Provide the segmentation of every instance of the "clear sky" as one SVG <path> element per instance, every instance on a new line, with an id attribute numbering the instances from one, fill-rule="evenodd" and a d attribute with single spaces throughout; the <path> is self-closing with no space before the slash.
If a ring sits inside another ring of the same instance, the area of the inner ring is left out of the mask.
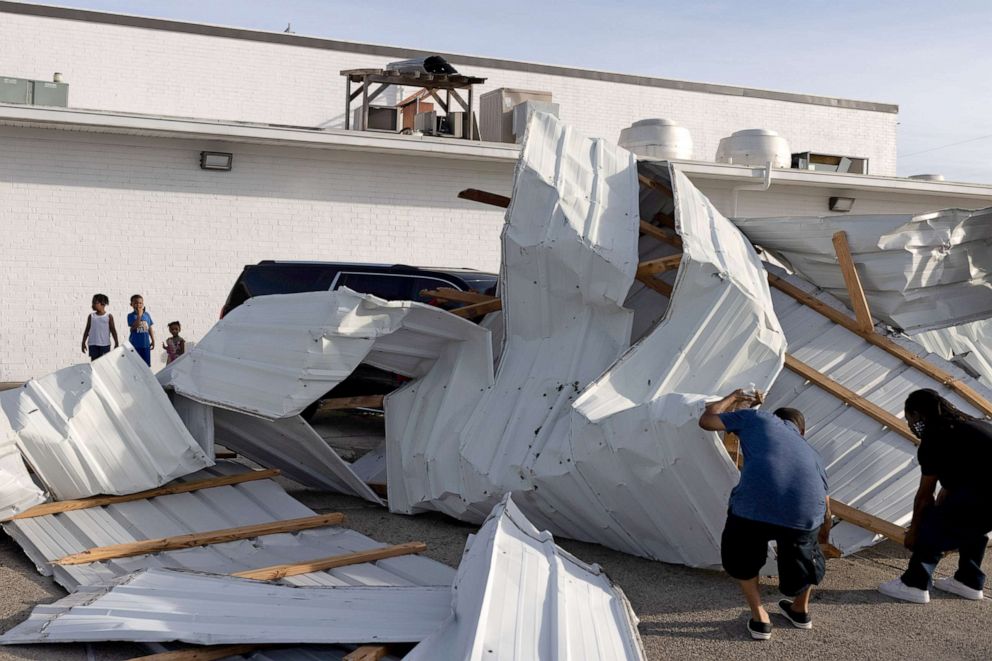
<path id="1" fill-rule="evenodd" d="M 992 3 L 987 0 L 948 0 L 941 2 L 914 0 L 763 0 L 757 3 L 728 0 L 634 0 L 627 2 L 424 1 L 282 0 L 67 0 L 45 3 L 282 32 L 289 22 L 297 34 L 548 63 L 900 104 L 899 174 L 943 173 L 948 179 L 992 183 L 992 52 Z"/>

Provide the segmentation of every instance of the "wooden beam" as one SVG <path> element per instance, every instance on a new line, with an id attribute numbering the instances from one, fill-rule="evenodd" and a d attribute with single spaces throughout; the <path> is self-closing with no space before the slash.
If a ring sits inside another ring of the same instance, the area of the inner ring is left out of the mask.
<path id="1" fill-rule="evenodd" d="M 381 645 L 366 645 L 357 648 L 343 657 L 343 661 L 379 661 L 389 654 L 389 647 Z"/>
<path id="2" fill-rule="evenodd" d="M 638 277 L 660 274 L 678 268 L 682 258 L 682 254 L 677 254 L 639 263 L 636 273 Z"/>
<path id="3" fill-rule="evenodd" d="M 675 247 L 682 248 L 682 239 L 676 234 L 667 232 L 661 228 L 641 219 L 640 224 L 640 232 Z"/>
<path id="4" fill-rule="evenodd" d="M 499 207 L 508 208 L 511 201 L 510 197 L 505 196 L 476 189 L 464 189 L 457 194 L 459 198 Z"/>
<path id="5" fill-rule="evenodd" d="M 855 317 L 861 332 L 874 332 L 874 326 L 870 310 L 850 249 L 845 231 L 838 231 L 833 235 L 832 240 L 837 258 L 841 269 L 852 308 L 855 313 Z"/>
<path id="6" fill-rule="evenodd" d="M 831 513 L 839 519 L 846 521 L 870 531 L 884 536 L 900 544 L 904 544 L 906 530 L 900 526 L 875 516 L 868 514 L 846 504 L 830 498 Z"/>
<path id="7" fill-rule="evenodd" d="M 97 496 L 83 499 L 59 501 L 35 506 L 10 518 L 23 519 L 122 503 L 225 486 L 272 478 L 280 474 L 279 469 L 268 469 L 181 483 L 176 483 L 132 494 L 116 496 Z"/>
<path id="8" fill-rule="evenodd" d="M 239 645 L 224 645 L 195 647 L 137 657 L 133 657 L 130 661 L 213 661 L 246 654 L 272 647 L 271 645 L 259 644 L 241 644 Z"/>
<path id="9" fill-rule="evenodd" d="M 904 421 L 866 399 L 791 355 L 786 353 L 784 365 L 807 380 L 865 414 L 918 445 L 919 441 Z"/>
<path id="10" fill-rule="evenodd" d="M 237 453 L 229 450 L 225 450 L 223 451 L 215 451 L 214 459 L 235 459 L 238 455 Z"/>
<path id="11" fill-rule="evenodd" d="M 340 513 L 331 513 L 300 518 L 161 538 L 97 547 L 79 553 L 68 555 L 53 562 L 59 565 L 74 565 L 100 561 L 162 552 L 248 539 L 270 534 L 287 533 L 339 524 L 344 521 L 344 515 Z"/>
<path id="12" fill-rule="evenodd" d="M 323 400 L 318 407 L 318 412 L 323 412 L 337 410 L 343 410 L 361 408 L 383 408 L 384 395 L 369 395 L 367 396 L 361 396 L 334 398 Z"/>
<path id="13" fill-rule="evenodd" d="M 450 301 L 470 303 L 480 303 L 495 300 L 495 296 L 472 291 L 464 291 L 452 288 L 440 288 L 432 290 L 425 289 L 419 292 L 420 296 Z"/>
<path id="14" fill-rule="evenodd" d="M 251 570 L 247 570 L 231 574 L 236 577 L 246 578 L 269 581 L 278 580 L 286 577 L 331 569 L 346 566 L 370 562 L 407 555 L 426 552 L 427 545 L 419 541 L 402 544 L 357 552 L 336 555 L 305 562 L 280 564 Z"/>
<path id="15" fill-rule="evenodd" d="M 372 489 L 372 491 L 382 498 L 388 500 L 388 489 L 387 484 L 378 482 L 370 482 L 366 484 Z"/>
<path id="16" fill-rule="evenodd" d="M 955 392 L 988 416 L 992 416 L 992 404 L 964 382 L 881 334 L 862 331 L 856 321 L 843 312 L 828 305 L 778 276 L 768 274 L 769 284 L 826 317 L 835 323 L 844 327 L 858 335 L 871 344 L 898 358 L 911 367 L 934 379 Z"/>
<path id="17" fill-rule="evenodd" d="M 673 291 L 673 286 L 665 282 L 650 275 L 637 275 L 636 279 L 644 285 L 665 296 L 670 297 Z"/>
<path id="18" fill-rule="evenodd" d="M 450 313 L 469 319 L 479 317 L 489 313 L 497 311 L 502 309 L 502 303 L 501 299 L 495 298 L 492 300 L 449 310 Z"/>
<path id="19" fill-rule="evenodd" d="M 664 194 L 669 197 L 673 197 L 673 191 L 669 185 L 661 181 L 653 179 L 639 173 L 638 178 L 640 184 Z"/>

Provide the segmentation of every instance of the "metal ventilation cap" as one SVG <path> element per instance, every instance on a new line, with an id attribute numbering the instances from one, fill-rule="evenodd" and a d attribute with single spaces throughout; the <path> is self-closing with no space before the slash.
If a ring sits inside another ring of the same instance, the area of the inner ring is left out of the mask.
<path id="1" fill-rule="evenodd" d="M 945 177 L 941 174 L 931 173 L 929 174 L 921 174 L 911 175 L 907 177 L 908 179 L 924 181 L 944 181 Z"/>

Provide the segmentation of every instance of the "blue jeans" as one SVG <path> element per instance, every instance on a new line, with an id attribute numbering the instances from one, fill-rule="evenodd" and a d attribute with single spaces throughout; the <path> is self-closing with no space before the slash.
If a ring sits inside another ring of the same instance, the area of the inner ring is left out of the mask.
<path id="1" fill-rule="evenodd" d="M 88 345 L 88 353 L 91 360 L 95 360 L 108 353 L 111 349 L 110 345 L 102 346 Z"/>
<path id="2" fill-rule="evenodd" d="M 150 368 L 151 356 L 151 351 L 150 347 L 145 347 L 135 346 L 134 348 L 136 352 L 146 363 Z"/>
<path id="3" fill-rule="evenodd" d="M 972 589 L 983 590 L 986 577 L 981 568 L 988 540 L 987 534 L 992 527 L 992 500 L 988 494 L 962 489 L 948 494 L 941 503 L 935 505 L 925 512 L 919 528 L 917 540 L 907 569 L 901 581 L 908 586 L 928 591 L 932 584 L 932 574 L 946 551 L 958 549 L 958 569 L 953 578 Z"/>

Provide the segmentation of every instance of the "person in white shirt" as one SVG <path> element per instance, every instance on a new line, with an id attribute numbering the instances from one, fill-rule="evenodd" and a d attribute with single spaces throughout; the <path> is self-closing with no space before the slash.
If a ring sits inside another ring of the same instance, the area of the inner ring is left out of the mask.
<path id="1" fill-rule="evenodd" d="M 109 304 L 109 298 L 103 294 L 95 294 L 92 300 L 92 312 L 87 318 L 82 340 L 82 352 L 89 354 L 91 360 L 95 360 L 111 350 L 110 342 L 113 337 L 114 348 L 120 346 L 113 316 L 105 310 Z"/>

